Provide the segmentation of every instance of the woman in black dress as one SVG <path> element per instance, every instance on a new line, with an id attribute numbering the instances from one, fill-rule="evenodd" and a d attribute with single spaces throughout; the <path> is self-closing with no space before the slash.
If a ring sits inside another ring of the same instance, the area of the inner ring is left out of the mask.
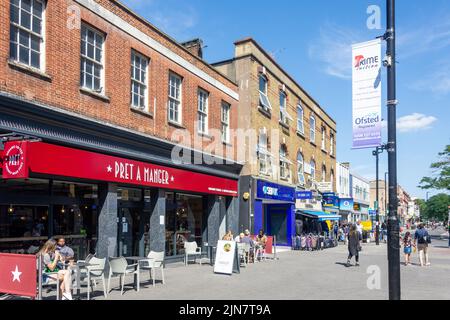
<path id="1" fill-rule="evenodd" d="M 355 266 L 359 266 L 359 252 L 361 249 L 361 244 L 362 238 L 361 234 L 357 231 L 356 225 L 352 225 L 350 229 L 350 231 L 348 235 L 348 246 L 349 254 L 347 262 L 347 266 L 351 266 L 351 260 L 354 255 L 356 262 Z"/>

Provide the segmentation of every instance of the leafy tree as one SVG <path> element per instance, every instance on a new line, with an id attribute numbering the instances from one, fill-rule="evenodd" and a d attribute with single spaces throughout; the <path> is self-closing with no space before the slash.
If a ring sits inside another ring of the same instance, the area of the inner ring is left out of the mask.
<path id="1" fill-rule="evenodd" d="M 422 216 L 426 215 L 427 209 L 427 205 L 425 200 L 421 199 L 417 199 L 416 202 L 416 203 L 419 207 L 421 217 L 424 217 Z"/>
<path id="2" fill-rule="evenodd" d="M 423 189 L 428 189 L 443 190 L 450 191 L 450 145 L 447 145 L 445 151 L 438 154 L 442 160 L 432 164 L 431 168 L 434 172 L 433 177 L 424 177 L 421 181 L 419 187 Z"/>
<path id="3" fill-rule="evenodd" d="M 421 216 L 426 219 L 434 219 L 440 221 L 447 221 L 448 217 L 448 207 L 450 204 L 450 195 L 444 194 L 442 193 L 437 195 L 430 198 L 426 203 L 426 208 L 424 214 L 421 213 Z"/>

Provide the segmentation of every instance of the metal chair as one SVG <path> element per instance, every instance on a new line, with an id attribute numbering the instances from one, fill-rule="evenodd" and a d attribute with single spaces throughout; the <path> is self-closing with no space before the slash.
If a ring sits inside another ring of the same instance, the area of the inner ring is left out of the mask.
<path id="1" fill-rule="evenodd" d="M 108 288 L 107 292 L 110 293 L 110 286 L 111 278 L 118 276 L 120 280 L 121 290 L 121 295 L 123 295 L 124 281 L 125 275 L 137 275 L 137 291 L 139 291 L 139 263 L 128 265 L 127 260 L 123 257 L 119 257 L 117 258 L 109 258 L 109 263 L 110 269 L 108 279 Z"/>
<path id="2" fill-rule="evenodd" d="M 155 269 L 159 268 L 161 271 L 162 283 L 164 284 L 165 283 L 164 276 L 164 251 L 158 252 L 152 251 L 148 254 L 147 258 L 149 259 L 144 259 L 139 261 L 141 270 L 149 270 L 150 279 L 153 281 L 153 286 L 155 286 Z"/>

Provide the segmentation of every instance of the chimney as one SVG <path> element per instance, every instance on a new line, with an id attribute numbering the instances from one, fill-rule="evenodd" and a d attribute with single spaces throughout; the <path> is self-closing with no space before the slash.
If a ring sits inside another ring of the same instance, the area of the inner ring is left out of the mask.
<path id="1" fill-rule="evenodd" d="M 182 47 L 183 46 L 190 52 L 201 59 L 203 59 L 203 41 L 200 39 L 199 38 L 191 40 L 181 43 Z"/>

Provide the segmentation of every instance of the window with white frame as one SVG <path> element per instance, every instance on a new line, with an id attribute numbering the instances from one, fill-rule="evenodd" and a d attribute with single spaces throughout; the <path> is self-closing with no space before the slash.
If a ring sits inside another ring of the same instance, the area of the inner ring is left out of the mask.
<path id="1" fill-rule="evenodd" d="M 209 105 L 208 107 L 209 99 L 209 93 L 204 90 L 200 89 L 198 91 L 198 132 L 203 134 L 207 134 L 208 132 L 208 111 Z"/>
<path id="2" fill-rule="evenodd" d="M 259 102 L 261 107 L 267 111 L 271 110 L 271 106 L 270 102 L 268 98 L 268 81 L 265 75 L 260 73 L 259 78 Z"/>
<path id="3" fill-rule="evenodd" d="M 304 160 L 303 156 L 301 152 L 298 152 L 297 157 L 297 168 L 298 184 L 303 186 L 305 184 L 304 167 Z"/>
<path id="4" fill-rule="evenodd" d="M 260 130 L 258 142 L 258 155 L 259 171 L 261 174 L 268 175 L 271 173 L 271 155 L 268 150 L 268 141 L 267 132 L 264 128 Z"/>
<path id="5" fill-rule="evenodd" d="M 133 50 L 132 49 L 131 60 L 131 102 L 133 107 L 138 108 L 144 110 L 148 110 L 148 103 L 147 80 L 147 75 L 148 69 L 149 59 L 140 54 Z"/>
<path id="6" fill-rule="evenodd" d="M 326 131 L 325 127 L 322 126 L 321 129 L 321 146 L 322 150 L 326 150 Z"/>
<path id="7" fill-rule="evenodd" d="M 286 93 L 284 91 L 280 91 L 279 95 L 280 111 L 280 121 L 285 124 L 288 124 L 287 109 L 286 105 L 287 99 Z"/>
<path id="8" fill-rule="evenodd" d="M 38 0 L 10 0 L 10 59 L 31 67 L 43 70 L 44 52 L 44 15 L 45 5 L 44 1 Z"/>
<path id="9" fill-rule="evenodd" d="M 297 132 L 298 132 L 303 135 L 304 133 L 304 115 L 303 106 L 302 108 L 300 101 L 299 104 L 297 106 Z"/>
<path id="10" fill-rule="evenodd" d="M 104 34 L 83 23 L 81 29 L 81 87 L 94 91 L 102 93 L 104 92 L 103 84 L 104 80 L 104 67 L 103 60 Z"/>
<path id="11" fill-rule="evenodd" d="M 330 133 L 330 155 L 334 155 L 334 134 L 332 133 Z"/>
<path id="12" fill-rule="evenodd" d="M 314 160 L 312 159 L 310 162 L 311 178 L 311 180 L 315 181 L 316 177 L 316 164 Z"/>
<path id="13" fill-rule="evenodd" d="M 326 167 L 324 164 L 322 167 L 322 182 L 326 182 Z"/>
<path id="14" fill-rule="evenodd" d="M 230 111 L 231 107 L 230 104 L 226 103 L 227 102 L 222 102 L 221 109 L 221 113 L 222 137 L 222 141 L 226 143 L 230 143 Z"/>
<path id="15" fill-rule="evenodd" d="M 316 123 L 315 118 L 312 114 L 310 117 L 310 141 L 313 143 L 315 143 L 315 127 Z"/>
<path id="16" fill-rule="evenodd" d="M 330 180 L 332 184 L 332 191 L 336 190 L 335 189 L 334 176 L 334 171 L 335 170 L 331 169 L 330 174 Z"/>
<path id="17" fill-rule="evenodd" d="M 280 158 L 280 178 L 285 179 L 289 179 L 290 177 L 290 162 L 287 158 L 287 147 L 285 144 L 281 144 L 280 146 L 280 150 L 279 154 Z"/>
<path id="18" fill-rule="evenodd" d="M 173 73 L 170 73 L 169 78 L 169 92 L 168 115 L 168 120 L 176 123 L 181 124 L 181 117 L 182 107 L 181 105 L 182 101 L 182 96 L 181 92 L 182 88 L 182 81 L 181 77 Z"/>

